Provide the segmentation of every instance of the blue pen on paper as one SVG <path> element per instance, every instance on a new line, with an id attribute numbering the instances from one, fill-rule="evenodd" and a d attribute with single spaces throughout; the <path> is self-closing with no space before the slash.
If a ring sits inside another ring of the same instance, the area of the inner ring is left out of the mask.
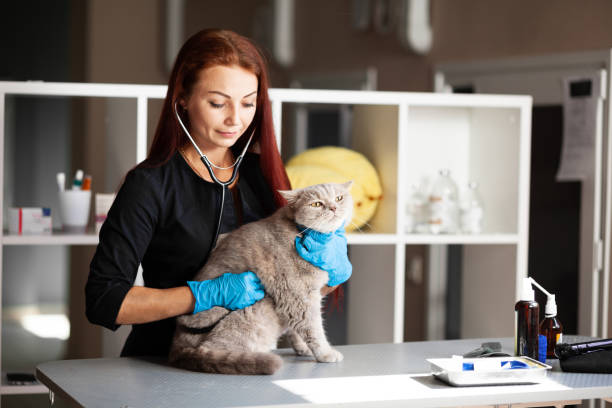
<path id="1" fill-rule="evenodd" d="M 60 191 L 60 192 L 65 190 L 65 173 L 61 172 L 59 173 L 57 173 L 56 178 L 58 186 L 58 191 Z"/>
<path id="2" fill-rule="evenodd" d="M 73 181 L 72 190 L 80 190 L 82 185 L 83 179 L 83 174 L 84 176 L 83 170 L 79 169 L 76 172 L 75 177 Z"/>

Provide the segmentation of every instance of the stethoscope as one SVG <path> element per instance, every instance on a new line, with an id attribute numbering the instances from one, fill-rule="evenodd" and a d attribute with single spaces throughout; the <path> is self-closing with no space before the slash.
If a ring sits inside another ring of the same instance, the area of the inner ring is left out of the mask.
<path id="1" fill-rule="evenodd" d="M 177 101 L 174 104 L 174 110 L 177 120 L 199 155 L 201 160 L 207 169 L 213 181 L 221 187 L 221 203 L 217 218 L 217 224 L 211 248 L 214 248 L 216 244 L 220 230 L 224 206 L 225 192 L 226 188 L 234 182 L 238 174 L 239 167 L 255 133 L 255 129 L 254 128 L 244 148 L 233 164 L 227 167 L 220 167 L 211 162 L 205 154 L 200 150 L 179 116 L 177 108 Z M 233 168 L 231 177 L 226 181 L 224 182 L 218 179 L 214 173 L 213 168 L 224 170 Z"/>

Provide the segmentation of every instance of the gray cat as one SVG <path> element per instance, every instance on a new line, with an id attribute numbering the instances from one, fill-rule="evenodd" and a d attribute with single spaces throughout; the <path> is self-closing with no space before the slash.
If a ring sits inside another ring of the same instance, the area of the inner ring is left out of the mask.
<path id="1" fill-rule="evenodd" d="M 285 332 L 296 354 L 313 356 L 318 362 L 337 362 L 342 360 L 342 354 L 330 346 L 324 332 L 321 311 L 321 290 L 328 282 L 328 274 L 300 257 L 295 248 L 295 238 L 301 233 L 297 225 L 324 233 L 334 232 L 351 218 L 353 202 L 349 192 L 352 182 L 342 184 L 321 184 L 298 190 L 280 191 L 289 204 L 269 217 L 243 226 L 224 237 L 213 251 L 203 269 L 195 276 L 194 280 L 213 279 L 227 272 L 238 273 L 249 270 L 256 274 L 265 288 L 266 296 L 250 307 L 233 311 L 218 307 L 193 315 L 185 315 L 177 318 L 177 326 L 169 356 L 170 364 L 186 369 L 223 374 L 272 374 L 282 366 L 282 359 L 269 351 L 275 348 L 279 337 Z"/>

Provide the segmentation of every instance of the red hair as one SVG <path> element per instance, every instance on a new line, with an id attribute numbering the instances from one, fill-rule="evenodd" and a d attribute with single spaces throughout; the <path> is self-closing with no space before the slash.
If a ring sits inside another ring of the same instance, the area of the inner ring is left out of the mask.
<path id="1" fill-rule="evenodd" d="M 280 207 L 286 203 L 276 190 L 286 190 L 291 188 L 276 142 L 268 93 L 269 84 L 266 64 L 262 53 L 251 40 L 231 31 L 214 29 L 204 29 L 189 38 L 182 47 L 178 54 L 169 80 L 167 92 L 153 140 L 147 158 L 138 167 L 157 167 L 167 162 L 179 148 L 189 142 L 174 114 L 174 105 L 181 99 L 189 96 L 202 70 L 217 65 L 229 66 L 236 65 L 253 73 L 258 78 L 258 89 L 255 115 L 252 123 L 236 143 L 235 147 L 240 150 L 244 147 L 253 128 L 256 128 L 252 144 L 258 143 L 261 151 L 260 164 L 263 174 L 273 192 L 276 205 Z"/>

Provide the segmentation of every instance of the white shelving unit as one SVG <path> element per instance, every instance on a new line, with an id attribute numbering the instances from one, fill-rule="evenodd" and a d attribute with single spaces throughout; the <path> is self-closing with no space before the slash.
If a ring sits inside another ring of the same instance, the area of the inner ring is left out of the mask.
<path id="1" fill-rule="evenodd" d="M 462 315 L 462 337 L 510 336 L 513 323 L 512 309 L 520 278 L 526 274 L 527 264 L 531 98 L 522 96 L 482 95 L 283 89 L 269 89 L 279 145 L 294 135 L 281 133 L 283 117 L 297 104 L 342 104 L 351 106 L 353 120 L 350 147 L 364 154 L 379 171 L 384 195 L 368 231 L 348 235 L 354 269 L 347 308 L 349 343 L 397 342 L 403 341 L 405 253 L 406 245 L 433 245 L 461 244 L 465 245 L 463 265 L 464 273 Z M 449 168 L 459 185 L 466 185 L 468 180 L 478 179 L 486 206 L 485 232 L 479 235 L 456 235 L 404 234 L 404 209 L 409 186 L 424 176 L 432 176 L 442 167 Z M 4 157 L 5 125 L 5 95 L 24 95 L 119 98 L 133 98 L 137 104 L 134 165 L 145 158 L 147 147 L 147 118 L 148 100 L 165 98 L 166 86 L 60 83 L 0 82 L 0 154 Z M 97 245 L 97 235 L 12 236 L 0 231 L 0 262 L 4 245 Z M 10 387 L 2 385 L 0 392 L 4 394 L 28 391 L 27 387 Z M 3 190 L 0 188 L 0 208 L 5 208 Z M 4 180 L 3 166 L 0 166 L 0 180 Z M 41 392 L 35 386 L 30 392 Z"/>

